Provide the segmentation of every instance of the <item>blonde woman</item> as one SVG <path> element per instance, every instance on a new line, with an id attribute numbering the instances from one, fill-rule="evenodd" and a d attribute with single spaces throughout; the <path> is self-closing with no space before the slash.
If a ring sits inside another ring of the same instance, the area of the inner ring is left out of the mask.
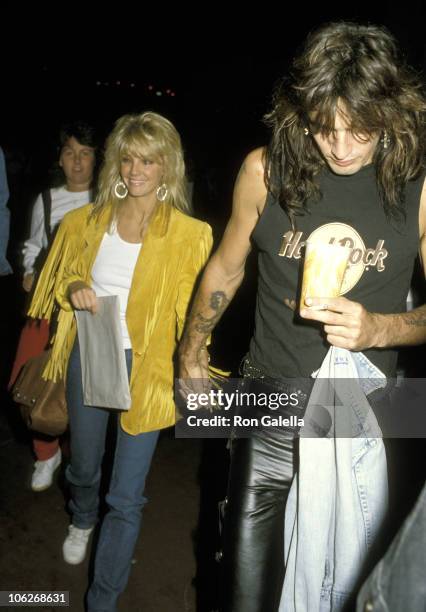
<path id="1" fill-rule="evenodd" d="M 208 225 L 188 216 L 188 204 L 185 191 L 185 171 L 181 143 L 178 133 L 168 119 L 149 111 L 140 115 L 128 115 L 119 119 L 107 141 L 104 164 L 100 174 L 98 197 L 95 202 L 65 217 L 38 286 L 34 301 L 34 310 L 50 307 L 49 288 L 55 275 L 54 291 L 61 308 L 57 333 L 47 374 L 52 378 L 64 376 L 67 371 L 66 383 L 71 435 L 71 461 L 66 473 L 71 491 L 72 522 L 63 546 L 64 560 L 75 565 L 83 561 L 90 535 L 97 520 L 99 486 L 109 412 L 105 408 L 84 407 L 81 384 L 81 367 L 73 311 L 78 308 L 96 313 L 98 297 L 102 295 L 120 295 L 122 332 L 129 374 L 132 403 L 130 410 L 122 413 L 119 419 L 113 471 L 107 499 L 109 510 L 102 524 L 95 560 L 94 579 L 88 593 L 89 612 L 116 610 L 117 600 L 127 584 L 134 547 L 139 533 L 145 483 L 160 430 L 175 423 L 175 408 L 173 398 L 173 358 L 177 340 L 181 335 L 188 303 L 197 277 L 208 257 L 212 245 L 211 230 Z"/>

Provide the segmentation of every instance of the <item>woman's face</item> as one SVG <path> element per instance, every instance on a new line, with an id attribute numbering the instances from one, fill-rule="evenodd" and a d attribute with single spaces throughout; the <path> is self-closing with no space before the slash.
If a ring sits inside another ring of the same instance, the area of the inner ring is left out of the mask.
<path id="1" fill-rule="evenodd" d="M 75 191 L 82 191 L 89 189 L 92 181 L 95 163 L 95 152 L 94 148 L 89 146 L 80 144 L 74 137 L 71 137 L 62 148 L 59 160 L 59 164 L 65 175 L 68 189 Z"/>
<path id="2" fill-rule="evenodd" d="M 136 156 L 130 153 L 122 155 L 120 165 L 120 173 L 131 197 L 146 197 L 154 194 L 159 186 L 162 182 L 163 170 L 163 164 L 154 160 L 148 156 Z"/>

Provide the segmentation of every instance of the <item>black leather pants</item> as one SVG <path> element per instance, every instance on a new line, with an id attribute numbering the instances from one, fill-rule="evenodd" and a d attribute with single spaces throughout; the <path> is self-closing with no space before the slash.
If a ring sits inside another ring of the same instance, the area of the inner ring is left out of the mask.
<path id="1" fill-rule="evenodd" d="M 278 434 L 265 433 L 248 438 L 241 438 L 232 440 L 230 474 L 223 535 L 223 612 L 277 612 L 280 600 L 284 573 L 284 510 L 294 471 L 294 453 L 297 440 Z"/>

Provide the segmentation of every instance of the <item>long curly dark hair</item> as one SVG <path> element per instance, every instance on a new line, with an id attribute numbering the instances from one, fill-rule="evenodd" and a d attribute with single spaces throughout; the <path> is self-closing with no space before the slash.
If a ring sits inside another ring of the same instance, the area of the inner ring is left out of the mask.
<path id="1" fill-rule="evenodd" d="M 265 155 L 265 179 L 269 189 L 294 223 L 294 217 L 305 212 L 307 199 L 318 200 L 321 196 L 316 178 L 326 163 L 313 139 L 305 135 L 305 128 L 309 127 L 309 113 L 315 113 L 315 123 L 322 134 L 327 136 L 333 131 L 338 102 L 346 109 L 352 134 L 387 134 L 390 142 L 386 148 L 379 142 L 373 157 L 380 196 L 388 218 L 400 218 L 404 213 L 404 189 L 406 182 L 417 177 L 425 166 L 425 131 L 426 101 L 419 77 L 400 59 L 395 40 L 385 28 L 348 22 L 326 24 L 309 35 L 303 53 L 294 60 L 290 77 L 281 81 L 274 94 L 272 111 L 263 118 L 272 129 L 273 134 Z"/>

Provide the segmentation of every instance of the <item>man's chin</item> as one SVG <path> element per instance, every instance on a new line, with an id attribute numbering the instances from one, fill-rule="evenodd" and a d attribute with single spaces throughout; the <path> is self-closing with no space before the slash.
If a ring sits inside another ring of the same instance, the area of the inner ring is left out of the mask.
<path id="1" fill-rule="evenodd" d="M 352 175 L 356 173 L 361 169 L 362 165 L 359 161 L 355 161 L 349 164 L 344 165 L 342 164 L 338 164 L 332 161 L 327 161 L 330 168 L 335 174 L 345 176 Z"/>

